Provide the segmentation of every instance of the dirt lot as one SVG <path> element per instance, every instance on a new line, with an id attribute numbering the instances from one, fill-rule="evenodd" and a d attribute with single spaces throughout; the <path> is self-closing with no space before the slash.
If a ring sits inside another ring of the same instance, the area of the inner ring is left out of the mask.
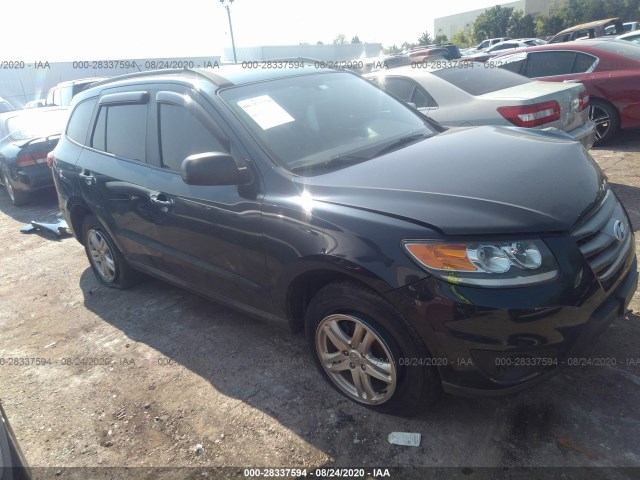
<path id="1" fill-rule="evenodd" d="M 640 417 L 637 400 L 640 396 L 640 317 L 634 313 L 616 321 L 592 346 L 594 357 L 616 357 L 617 366 L 572 367 L 545 383 L 509 397 L 485 399 L 446 398 L 417 418 L 408 420 L 374 413 L 341 397 L 315 372 L 303 338 L 289 333 L 285 325 L 250 318 L 151 278 L 135 289 L 123 292 L 101 287 L 93 276 L 81 246 L 72 237 L 58 241 L 47 235 L 19 233 L 19 228 L 28 221 L 56 211 L 55 195 L 39 195 L 28 207 L 12 208 L 4 189 L 0 192 L 0 358 L 29 357 L 46 359 L 45 365 L 0 366 L 0 397 L 30 464 L 38 467 L 163 466 L 170 467 L 231 466 L 235 467 L 400 466 L 479 467 L 529 466 L 640 467 Z M 624 133 L 613 147 L 592 150 L 628 209 L 635 226 L 640 225 L 640 131 Z M 386 439 L 391 431 L 421 432 L 422 444 L 417 448 L 391 446 Z M 640 312 L 640 295 L 636 294 L 630 308 Z M 198 443 L 204 452 L 194 451 Z"/>

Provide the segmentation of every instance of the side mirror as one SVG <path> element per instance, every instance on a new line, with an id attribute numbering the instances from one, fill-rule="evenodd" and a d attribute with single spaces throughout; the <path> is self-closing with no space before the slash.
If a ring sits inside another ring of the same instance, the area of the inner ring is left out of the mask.
<path id="1" fill-rule="evenodd" d="M 206 186 L 237 185 L 247 183 L 248 169 L 238 167 L 233 157 L 226 153 L 216 152 L 207 152 L 198 154 L 191 155 L 184 160 L 181 166 L 181 172 L 183 180 L 186 184 Z"/>

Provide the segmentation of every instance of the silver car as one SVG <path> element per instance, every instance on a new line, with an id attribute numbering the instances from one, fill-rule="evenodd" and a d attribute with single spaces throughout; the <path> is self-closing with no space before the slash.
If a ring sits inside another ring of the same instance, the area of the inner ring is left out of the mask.
<path id="1" fill-rule="evenodd" d="M 595 139 L 595 125 L 588 117 L 588 97 L 581 83 L 562 83 L 535 81 L 520 75 L 482 63 L 460 61 L 456 62 L 436 62 L 428 64 L 418 64 L 364 75 L 389 93 L 410 104 L 431 118 L 446 126 L 512 125 L 539 129 L 552 127 L 563 131 L 590 149 Z"/>

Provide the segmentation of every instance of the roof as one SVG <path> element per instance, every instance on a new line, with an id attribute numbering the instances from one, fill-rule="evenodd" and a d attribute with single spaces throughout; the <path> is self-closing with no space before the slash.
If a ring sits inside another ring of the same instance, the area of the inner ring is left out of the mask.
<path id="1" fill-rule="evenodd" d="M 172 81 L 186 77 L 192 80 L 203 78 L 211 82 L 218 88 L 252 83 L 280 78 L 286 78 L 318 73 L 335 72 L 336 70 L 328 68 L 316 67 L 316 63 L 312 63 L 308 60 L 287 59 L 289 60 L 277 60 L 254 62 L 243 62 L 243 64 L 225 65 L 213 68 L 175 69 L 153 70 L 122 75 L 114 77 L 95 83 L 92 88 L 119 82 L 134 83 L 149 76 L 157 81 L 167 80 Z M 292 63 L 290 68 L 260 68 L 266 62 L 274 63 L 297 62 L 304 66 L 298 66 Z M 258 68 L 251 68 L 247 64 L 256 64 Z"/>
<path id="2" fill-rule="evenodd" d="M 621 21 L 619 17 L 612 17 L 612 18 L 594 21 L 577 25 L 566 29 L 559 32 L 555 35 L 558 35 L 572 32 L 591 28 L 600 27 L 604 26 L 608 24 L 613 24 Z"/>

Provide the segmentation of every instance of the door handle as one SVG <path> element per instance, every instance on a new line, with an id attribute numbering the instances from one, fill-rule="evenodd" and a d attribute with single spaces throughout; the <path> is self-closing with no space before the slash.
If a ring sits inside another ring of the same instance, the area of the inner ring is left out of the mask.
<path id="1" fill-rule="evenodd" d="M 88 185 L 95 183 L 95 176 L 89 171 L 85 169 L 80 174 L 79 172 L 79 177 L 81 177 L 85 182 Z"/>
<path id="2" fill-rule="evenodd" d="M 153 204 L 161 207 L 163 211 L 166 211 L 175 204 L 172 199 L 167 198 L 164 193 L 154 193 L 150 195 L 150 200 Z"/>

